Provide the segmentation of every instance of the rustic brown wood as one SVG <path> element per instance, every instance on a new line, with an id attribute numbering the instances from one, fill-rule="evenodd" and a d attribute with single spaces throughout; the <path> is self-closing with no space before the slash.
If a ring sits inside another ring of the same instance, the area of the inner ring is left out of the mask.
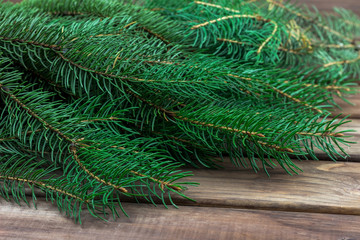
<path id="1" fill-rule="evenodd" d="M 182 205 L 208 207 L 278 210 L 296 212 L 305 212 L 360 215 L 360 163 L 342 162 L 337 163 L 326 161 L 303 161 L 295 163 L 304 171 L 297 175 L 291 176 L 287 174 L 280 168 L 269 170 L 270 178 L 262 171 L 256 174 L 251 169 L 245 169 L 235 168 L 229 163 L 224 164 L 225 168 L 221 170 L 211 170 L 207 169 L 193 170 L 194 176 L 186 180 L 200 183 L 200 187 L 190 187 L 185 194 L 198 202 L 192 202 L 177 196 L 173 196 L 173 199 L 177 205 Z M 132 201 L 134 200 L 124 198 L 123 201 Z"/>
<path id="2" fill-rule="evenodd" d="M 211 170 L 207 169 L 193 170 L 194 176 L 186 180 L 200 183 L 200 187 L 191 187 L 186 191 L 186 195 L 196 200 L 195 203 L 177 196 L 173 196 L 174 202 L 178 205 L 209 207 L 234 208 L 277 210 L 296 212 L 305 212 L 360 215 L 360 163 L 346 162 L 340 162 L 336 163 L 327 161 L 304 161 L 295 163 L 304 171 L 297 175 L 291 176 L 287 174 L 280 168 L 269 170 L 270 178 L 262 171 L 255 173 L 249 169 L 234 168 L 230 163 L 224 163 L 224 169 L 220 170 Z M 133 199 L 128 199 L 124 198 L 123 201 L 133 201 Z M 2 208 L 0 203 L 0 213 Z"/>
<path id="3" fill-rule="evenodd" d="M 344 148 L 347 154 L 349 154 L 349 157 L 343 158 L 338 158 L 337 161 L 340 162 L 344 162 L 342 161 L 349 162 L 360 162 L 360 136 L 358 133 L 351 138 L 350 137 L 351 141 L 355 141 L 357 143 L 351 145 L 350 147 L 346 147 Z M 315 152 L 318 159 L 325 160 L 332 160 L 326 153 L 319 151 L 321 150 L 316 150 Z M 337 147 L 335 148 L 338 150 L 339 150 Z"/>
<path id="4" fill-rule="evenodd" d="M 358 0 L 341 0 L 343 1 L 335 0 L 301 0 L 297 1 L 293 1 L 291 2 L 296 2 L 310 6 L 315 6 L 321 11 L 328 11 L 328 12 L 332 11 L 334 7 L 340 7 L 352 10 L 354 12 L 360 15 L 360 5 Z"/>
<path id="5" fill-rule="evenodd" d="M 194 203 L 180 199 L 175 196 L 177 204 L 192 204 L 200 206 L 207 206 L 260 209 L 265 209 L 308 212 L 350 214 L 360 215 L 360 163 L 341 162 L 337 163 L 322 161 L 304 161 L 296 163 L 304 172 L 294 176 L 289 176 L 280 168 L 269 170 L 270 178 L 262 171 L 256 174 L 251 171 L 243 169 L 236 169 L 231 166 L 227 165 L 224 170 L 194 170 L 194 177 L 188 178 L 189 181 L 200 182 L 200 187 L 192 187 L 185 193 L 190 197 L 198 201 Z"/>
<path id="6" fill-rule="evenodd" d="M 336 109 L 332 115 L 335 116 L 339 114 L 343 114 L 341 115 L 344 116 L 351 115 L 351 118 L 355 118 L 359 119 L 360 117 L 360 93 L 358 93 L 358 94 L 350 96 L 347 98 L 353 105 L 351 105 L 345 102 L 338 99 L 335 99 L 338 101 L 336 101 L 342 109 Z"/>
<path id="7" fill-rule="evenodd" d="M 343 145 L 342 146 L 345 151 L 350 156 L 345 159 L 343 159 L 339 158 L 338 161 L 353 161 L 360 162 L 360 119 L 347 119 L 351 121 L 351 122 L 345 124 L 337 129 L 336 132 L 338 132 L 346 130 L 352 130 L 356 132 L 352 132 L 344 133 L 347 141 L 356 142 L 352 144 L 348 144 L 351 146 L 350 147 Z M 323 152 L 317 149 L 315 149 L 316 157 L 317 155 L 318 159 L 325 160 L 330 160 L 329 156 Z M 339 148 L 335 146 L 336 149 L 340 152 Z M 352 137 L 347 137 L 350 136 Z"/>
<path id="8" fill-rule="evenodd" d="M 349 122 L 338 128 L 337 127 L 337 131 L 340 131 L 348 129 L 354 130 L 356 131 L 355 134 L 358 133 L 360 133 L 360 119 L 354 118 L 356 119 L 352 118 L 347 119 L 351 121 L 352 122 Z M 353 134 L 351 133 L 347 133 L 351 135 Z"/>
<path id="9" fill-rule="evenodd" d="M 200 183 L 200 187 L 192 187 L 185 193 L 190 197 L 196 199 L 196 204 L 177 197 L 173 198 L 181 208 L 166 210 L 162 207 L 156 208 L 147 204 L 124 203 L 124 207 L 132 218 L 123 218 L 107 223 L 96 220 L 85 214 L 85 222 L 83 226 L 73 224 L 72 220 L 61 215 L 55 206 L 40 199 L 37 211 L 5 202 L 0 198 L 0 239 L 189 239 L 345 239 L 360 239 L 360 229 L 358 225 L 360 218 L 360 163 L 341 162 L 337 163 L 321 161 L 320 162 L 304 161 L 296 164 L 305 171 L 296 176 L 290 176 L 278 168 L 270 171 L 270 178 L 263 172 L 255 174 L 250 169 L 236 169 L 226 163 L 224 170 L 194 170 L 195 176 L 187 179 Z M 345 115 L 350 114 L 354 121 L 344 126 L 358 131 L 351 140 L 359 142 L 346 151 L 351 155 L 350 161 L 360 161 L 360 93 L 349 98 L 357 106 L 353 106 L 338 101 L 343 110 L 337 110 L 336 114 L 341 112 Z M 301 0 L 300 3 L 314 4 L 322 11 L 330 11 L 334 6 L 348 8 L 360 15 L 360 0 Z M 320 159 L 326 159 L 325 155 L 318 153 Z"/>
<path id="10" fill-rule="evenodd" d="M 85 217 L 83 226 L 73 224 L 72 220 L 62 217 L 51 204 L 40 201 L 38 211 L 24 207 L 15 207 L 11 204 L 0 201 L 2 207 L 0 213 L 0 239 L 75 239 L 79 240 L 88 239 L 179 239 L 195 240 L 202 239 L 297 239 L 357 239 L 360 235 L 358 224 L 360 220 L 360 216 L 285 212 L 275 211 L 246 210 L 200 207 L 182 207 L 178 209 L 167 209 L 141 204 L 124 204 L 131 218 L 122 217 L 115 222 L 113 221 L 107 223 Z"/>

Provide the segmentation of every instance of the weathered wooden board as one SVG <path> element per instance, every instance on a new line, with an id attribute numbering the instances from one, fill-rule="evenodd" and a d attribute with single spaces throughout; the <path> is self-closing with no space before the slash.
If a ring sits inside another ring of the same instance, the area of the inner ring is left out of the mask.
<path id="1" fill-rule="evenodd" d="M 255 175 L 252 170 L 236 169 L 228 165 L 222 170 L 194 170 L 195 176 L 187 180 L 201 183 L 200 187 L 192 187 L 185 193 L 198 201 L 194 203 L 175 197 L 175 201 L 180 205 L 180 210 L 172 209 L 166 210 L 162 207 L 157 208 L 147 204 L 124 203 L 124 207 L 132 218 L 123 217 L 114 222 L 105 223 L 85 216 L 83 226 L 76 225 L 69 219 L 61 215 L 55 206 L 40 199 L 37 211 L 5 202 L 0 198 L 0 239 L 189 239 L 345 239 L 360 239 L 360 228 L 358 227 L 360 219 L 360 163 L 341 162 L 337 163 L 321 161 L 317 162 L 305 161 L 297 164 L 305 171 L 297 176 L 289 176 L 280 169 L 270 170 L 270 179 L 262 172 Z M 342 112 L 344 115 L 351 114 L 352 118 L 357 118 L 352 122 L 345 126 L 358 131 L 351 140 L 359 142 L 347 150 L 351 157 L 351 161 L 360 160 L 360 95 L 349 98 L 357 106 L 352 106 L 339 101 L 342 110 L 337 110 L 335 114 Z M 301 0 L 300 3 L 314 4 L 321 10 L 329 11 L 334 6 L 349 8 L 360 15 L 360 0 Z M 322 160 L 325 156 L 317 154 Z"/>
<path id="2" fill-rule="evenodd" d="M 351 122 L 349 122 L 344 125 L 339 127 L 338 130 L 338 131 L 347 130 L 345 129 L 350 129 L 354 130 L 358 133 L 360 133 L 360 119 L 354 118 L 356 119 L 352 118 L 347 119 L 350 121 Z M 360 108 L 360 105 L 359 106 Z"/>
<path id="3" fill-rule="evenodd" d="M 73 224 L 72 220 L 62 217 L 50 203 L 40 202 L 38 211 L 24 207 L 14 207 L 13 205 L 0 200 L 1 207 L 0 216 L 0 239 L 75 239 L 79 240 L 106 239 L 154 239 L 159 240 L 164 239 L 168 240 L 184 239 L 188 240 L 209 239 L 264 239 L 268 240 L 281 239 L 358 239 L 360 232 L 358 225 L 360 216 L 323 214 L 283 212 L 279 211 L 244 210 L 224 208 L 192 207 L 183 206 L 179 209 L 172 209 L 156 208 L 150 205 L 140 204 L 124 204 L 131 218 L 124 217 L 108 223 L 85 217 L 83 226 Z"/>
<path id="4" fill-rule="evenodd" d="M 250 169 L 245 169 L 235 168 L 229 163 L 224 164 L 224 169 L 218 170 L 211 170 L 207 169 L 193 170 L 194 176 L 186 180 L 200 183 L 200 187 L 190 187 L 185 193 L 197 202 L 189 201 L 177 196 L 173 196 L 174 202 L 180 206 L 184 205 L 191 206 L 248 209 L 280 210 L 284 211 L 360 215 L 360 163 L 348 162 L 340 162 L 336 163 L 328 161 L 304 161 L 296 163 L 303 171 L 297 175 L 291 176 L 287 174 L 280 168 L 269 170 L 270 178 L 262 171 L 255 173 Z M 134 202 L 133 199 L 122 198 L 124 202 Z M 160 201 L 155 201 L 161 205 Z"/>
<path id="5" fill-rule="evenodd" d="M 360 163 L 341 162 L 337 163 L 322 161 L 317 162 L 311 161 L 304 161 L 297 164 L 304 172 L 294 176 L 289 176 L 280 168 L 270 170 L 270 178 L 263 172 L 255 173 L 248 169 L 236 169 L 231 166 L 227 167 L 223 170 L 211 170 L 205 169 L 193 171 L 195 175 L 187 180 L 200 182 L 200 187 L 192 187 L 185 193 L 190 197 L 198 201 L 195 203 L 175 197 L 177 204 L 222 207 L 260 209 L 282 210 L 287 211 L 350 214 L 360 215 Z"/>
<path id="6" fill-rule="evenodd" d="M 360 117 L 360 94 L 356 94 L 356 95 L 349 96 L 347 99 L 354 105 L 351 105 L 345 102 L 338 100 L 337 102 L 342 109 L 336 109 L 332 115 L 335 116 L 341 113 L 343 117 L 344 116 L 351 115 L 351 118 L 355 118 L 359 119 Z M 360 6 L 360 1 L 359 4 Z"/>
<path id="7" fill-rule="evenodd" d="M 306 4 L 309 6 L 316 6 L 319 10 L 324 11 L 332 11 L 334 7 L 340 7 L 349 9 L 356 13 L 360 15 L 360 5 L 358 0 L 341 0 L 343 1 L 335 0 L 299 0 L 297 1 L 293 1 L 291 2 L 296 2 L 304 4 Z"/>
<path id="8" fill-rule="evenodd" d="M 341 214 L 356 215 L 360 215 L 360 163 L 348 162 L 343 162 L 335 163 L 327 161 L 304 161 L 296 163 L 303 171 L 297 175 L 291 176 L 287 174 L 280 168 L 269 170 L 270 178 L 263 171 L 256 173 L 249 169 L 236 169 L 228 163 L 224 164 L 225 168 L 221 170 L 211 170 L 207 169 L 193 170 L 194 176 L 186 180 L 200 183 L 200 187 L 191 187 L 186 191 L 186 195 L 196 200 L 196 202 L 189 201 L 177 196 L 173 196 L 174 202 L 180 206 L 184 205 L 191 206 L 248 209 L 279 210 L 284 211 Z M 133 199 L 122 198 L 124 202 L 133 202 Z M 0 204 L 0 214 L 2 210 L 2 206 Z"/>
<path id="9" fill-rule="evenodd" d="M 346 137 L 346 141 L 356 142 L 348 145 L 351 145 L 349 146 L 342 145 L 342 147 L 348 155 L 350 156 L 345 159 L 343 159 L 339 158 L 338 161 L 348 161 L 359 162 L 360 160 L 360 119 L 348 119 L 352 121 L 350 122 L 345 124 L 337 129 L 336 132 L 339 132 L 345 130 L 353 130 L 356 132 L 349 132 L 344 134 L 347 136 L 352 136 L 350 137 Z M 329 156 L 323 152 L 315 149 L 316 156 L 320 159 L 323 160 L 330 160 Z M 339 148 L 335 146 L 336 149 L 340 152 Z"/>

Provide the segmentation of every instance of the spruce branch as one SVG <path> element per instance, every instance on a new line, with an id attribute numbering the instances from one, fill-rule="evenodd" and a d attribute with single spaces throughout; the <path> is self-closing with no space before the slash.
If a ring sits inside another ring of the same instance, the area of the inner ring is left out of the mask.
<path id="1" fill-rule="evenodd" d="M 73 143 L 70 147 L 70 151 L 71 151 L 75 160 L 82 169 L 89 175 L 93 178 L 97 180 L 97 181 L 106 185 L 108 185 L 124 193 L 126 193 L 128 192 L 124 187 L 118 186 L 109 182 L 106 181 L 100 178 L 88 170 L 82 163 L 77 154 L 76 148 L 74 144 Z"/>
<path id="2" fill-rule="evenodd" d="M 10 91 L 7 87 L 0 84 L 0 87 L 3 93 L 8 96 L 19 106 L 24 110 L 32 117 L 43 124 L 46 129 L 49 129 L 56 134 L 66 141 L 70 144 L 70 149 L 73 154 L 76 161 L 83 170 L 89 175 L 98 181 L 113 187 L 123 192 L 127 193 L 127 190 L 123 188 L 107 182 L 101 179 L 89 171 L 82 163 L 79 159 L 76 153 L 76 149 L 72 146 L 77 143 L 77 142 L 59 130 L 58 128 L 54 127 L 49 123 L 43 119 L 22 102 L 13 94 Z"/>
<path id="3" fill-rule="evenodd" d="M 187 1 L 139 0 L 139 6 L 116 0 L 62 0 L 25 0 L 18 5 L 0 4 L 0 115 L 0 195 L 9 200 L 26 200 L 25 188 L 38 188 L 66 214 L 80 221 L 80 214 L 84 207 L 95 217 L 105 220 L 110 212 L 116 218 L 123 196 L 134 198 L 141 197 L 155 204 L 155 197 L 165 204 L 167 198 L 172 204 L 171 193 L 187 198 L 182 192 L 193 182 L 177 182 L 192 174 L 179 170 L 185 164 L 198 167 L 218 167 L 219 158 L 229 157 L 235 166 L 251 167 L 255 171 L 281 166 L 289 175 L 300 171 L 292 159 L 317 158 L 315 153 L 317 148 L 334 160 L 348 156 L 342 147 L 352 143 L 347 140 L 349 130 L 336 130 L 348 121 L 335 117 L 329 120 L 330 112 L 337 104 L 332 97 L 354 92 L 355 82 L 351 80 L 359 74 L 358 47 L 356 35 L 360 32 L 358 17 L 347 11 L 337 10 L 339 17 L 303 11 L 291 4 L 269 0 L 193 2 Z"/>
<path id="4" fill-rule="evenodd" d="M 1 176 L 0 174 L 0 179 L 9 180 L 11 181 L 22 182 L 45 188 L 55 192 L 57 192 L 61 194 L 66 195 L 70 197 L 85 203 L 89 203 L 90 202 L 89 200 L 85 200 L 80 197 L 73 194 L 49 185 L 43 182 L 38 181 L 30 179 L 26 179 L 10 176 Z"/>
<path id="5" fill-rule="evenodd" d="M 203 127 L 209 127 L 226 131 L 244 134 L 250 137 L 255 136 L 262 138 L 266 137 L 261 133 L 245 131 L 240 129 L 234 129 L 229 127 L 217 125 L 213 124 L 190 119 L 186 117 L 179 115 L 176 113 L 163 108 L 164 107 L 158 106 L 148 101 L 133 93 L 131 94 L 141 101 L 152 107 L 153 107 L 165 114 L 163 115 L 169 117 L 167 118 L 172 118 L 176 119 L 196 125 Z M 281 152 L 288 152 L 293 153 L 294 151 L 293 150 L 289 148 L 285 148 L 278 146 L 274 144 L 270 144 L 265 142 L 256 140 L 252 140 L 252 138 L 248 138 L 247 140 L 252 141 L 254 141 L 262 146 L 274 149 Z"/>
<path id="6" fill-rule="evenodd" d="M 317 19 L 303 14 L 294 10 L 293 10 L 281 3 L 273 0 L 266 0 L 268 3 L 279 7 L 307 21 L 309 21 L 309 23 L 314 24 L 319 27 L 336 35 L 350 42 L 353 40 L 345 36 L 341 33 L 321 23 L 315 20 Z"/>
<path id="7" fill-rule="evenodd" d="M 276 22 L 272 20 L 267 19 L 263 19 L 261 16 L 249 15 L 232 15 L 228 16 L 225 16 L 217 19 L 211 20 L 207 22 L 196 25 L 191 27 L 192 30 L 200 28 L 208 25 L 211 24 L 222 21 L 234 18 L 246 18 L 255 19 L 256 21 L 260 21 L 273 24 L 274 27 L 273 30 L 269 36 L 262 42 L 257 51 L 257 54 L 260 54 L 265 45 L 272 39 L 277 31 L 278 27 L 278 26 Z"/>
<path id="8" fill-rule="evenodd" d="M 87 169 L 78 156 L 74 145 L 78 145 L 82 147 L 89 147 L 89 146 L 77 141 L 71 139 L 71 138 L 60 132 L 60 130 L 54 127 L 50 124 L 48 123 L 35 113 L 28 107 L 19 100 L 15 95 L 8 93 L 12 99 L 24 109 L 33 117 L 39 121 L 44 124 L 45 127 L 51 129 L 52 131 L 60 136 L 70 143 L 70 149 L 73 155 L 75 160 L 78 164 L 87 174 L 101 183 L 108 185 L 125 193 L 129 192 L 124 188 L 113 184 L 104 180 L 97 176 L 89 170 Z M 177 190 L 181 189 L 180 187 L 174 186 L 164 181 L 153 178 L 155 177 L 147 177 L 152 181 L 161 183 L 161 186 L 165 185 L 169 187 L 170 188 Z M 145 177 L 146 175 L 137 172 L 132 170 L 128 170 L 132 173 L 136 175 L 141 177 Z M 109 117 L 113 120 L 117 119 L 119 118 Z M 124 149 L 126 148 L 120 147 L 116 147 L 119 149 Z M 82 122 L 90 122 L 86 120 L 84 121 L 79 121 Z M 94 121 L 89 121 L 92 122 Z"/>
<path id="9" fill-rule="evenodd" d="M 43 119 L 37 114 L 33 111 L 21 101 L 13 94 L 12 94 L 10 89 L 0 83 L 0 88 L 3 94 L 6 95 L 20 107 L 35 119 L 43 124 L 45 128 L 50 129 L 50 130 L 58 135 L 65 140 L 70 143 L 72 143 L 75 141 L 63 133 L 58 129 L 55 127 L 54 127 L 49 123 Z"/>
<path id="10" fill-rule="evenodd" d="M 323 65 L 324 69 L 325 68 L 329 67 L 333 65 L 337 65 L 346 64 L 353 63 L 360 60 L 360 55 L 359 53 L 358 57 L 355 58 L 350 60 L 346 60 L 331 62 Z"/>
<path id="11" fill-rule="evenodd" d="M 241 79 L 249 81 L 255 81 L 259 82 L 263 84 L 267 87 L 272 89 L 276 92 L 280 94 L 294 102 L 299 103 L 316 111 L 320 113 L 323 111 L 314 106 L 312 106 L 309 104 L 288 94 L 279 89 L 276 88 L 267 83 L 263 83 L 261 80 L 257 79 L 250 78 L 246 77 L 241 77 L 236 75 L 232 75 L 232 73 L 230 76 Z"/>
<path id="12" fill-rule="evenodd" d="M 241 45 L 246 45 L 258 47 L 265 47 L 265 45 L 255 45 L 250 43 L 238 41 L 229 39 L 221 38 L 217 38 L 218 41 L 225 42 L 233 43 Z M 306 54 L 298 50 L 288 49 L 280 46 L 278 49 L 280 51 L 289 52 L 295 54 L 301 55 Z"/>

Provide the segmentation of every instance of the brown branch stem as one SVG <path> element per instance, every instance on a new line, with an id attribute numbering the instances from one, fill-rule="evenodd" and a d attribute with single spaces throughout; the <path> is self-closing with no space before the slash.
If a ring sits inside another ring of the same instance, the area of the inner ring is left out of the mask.
<path id="1" fill-rule="evenodd" d="M 266 83 L 259 79 L 255 79 L 246 77 L 236 76 L 238 75 L 229 74 L 230 76 L 241 79 L 249 81 L 256 81 L 261 83 L 268 87 L 287 98 L 295 102 L 299 103 L 312 109 L 320 113 L 322 113 L 322 110 L 318 109 L 318 108 L 300 100 L 300 99 L 295 98 L 288 94 L 275 87 L 271 86 L 270 84 Z"/>
<path id="2" fill-rule="evenodd" d="M 238 41 L 230 39 L 221 38 L 217 38 L 218 41 L 233 43 L 241 45 L 246 45 L 256 47 L 260 47 L 260 45 L 253 44 L 245 42 Z M 280 46 L 277 50 L 281 51 L 288 52 L 295 54 L 300 54 L 298 55 L 306 54 L 292 49 L 288 49 Z"/>
<path id="3" fill-rule="evenodd" d="M 265 137 L 263 134 L 255 132 L 251 132 L 243 130 L 231 128 L 230 127 L 220 126 L 209 123 L 189 119 L 186 117 L 181 116 L 176 113 L 156 105 L 143 98 L 136 94 L 132 92 L 130 92 L 134 97 L 148 105 L 157 109 L 162 112 L 169 117 L 177 119 L 194 124 L 194 125 L 210 127 L 227 131 L 241 133 L 250 136 Z M 292 149 L 288 148 L 283 148 L 279 146 L 273 144 L 269 144 L 261 141 L 249 139 L 249 141 L 253 141 L 260 144 L 261 145 L 266 146 L 270 148 L 276 149 L 277 151 L 290 152 L 290 153 L 294 152 Z"/>
<path id="4" fill-rule="evenodd" d="M 161 185 L 161 189 L 163 189 L 165 185 L 166 186 L 173 189 L 177 191 L 181 191 L 182 189 L 181 187 L 175 186 L 168 182 L 157 179 L 154 178 L 141 173 L 136 172 L 136 171 L 131 170 L 129 171 L 135 175 L 139 176 L 144 177 L 152 181 L 160 184 Z"/>
<path id="5" fill-rule="evenodd" d="M 22 39 L 14 39 L 2 36 L 0 36 L 0 39 L 5 41 L 21 43 L 25 43 L 28 44 L 42 47 L 52 49 L 58 51 L 62 50 L 61 49 L 61 47 L 57 45 L 47 44 L 34 41 L 30 41 Z"/>
<path id="6" fill-rule="evenodd" d="M 63 133 L 58 129 L 47 122 L 23 103 L 4 86 L 5 85 L 0 84 L 0 86 L 1 92 L 10 97 L 11 101 L 12 100 L 19 106 L 24 110 L 31 116 L 35 119 L 42 123 L 46 128 L 50 129 L 50 130 L 58 135 L 65 140 L 70 143 L 71 143 L 75 142 L 69 137 Z"/>
<path id="7" fill-rule="evenodd" d="M 145 177 L 154 182 L 160 183 L 162 187 L 163 186 L 165 185 L 175 190 L 179 191 L 182 189 L 179 187 L 175 186 L 170 183 L 154 178 L 132 170 L 128 170 L 129 172 L 138 176 L 140 176 Z M 76 150 L 75 146 L 71 146 L 73 153 L 74 157 L 75 157 L 79 160 L 78 156 L 76 154 Z M 122 150 L 127 150 L 125 149 L 127 148 L 114 145 L 115 146 L 111 146 L 111 148 L 121 149 Z M 99 181 L 106 184 L 112 186 L 116 186 L 112 184 L 104 181 L 105 180 L 99 179 L 101 180 L 96 179 Z M 90 147 L 90 146 L 83 143 L 79 143 L 77 144 L 83 147 Z M 133 153 L 140 154 L 140 152 L 136 151 L 132 151 Z M 85 166 L 82 165 L 82 166 L 84 170 L 86 169 Z M 102 149 L 96 148 L 94 149 L 99 150 L 101 150 Z M 126 192 L 128 191 L 124 188 L 121 190 L 125 190 Z"/>
<path id="8" fill-rule="evenodd" d="M 68 196 L 81 201 L 81 202 L 90 203 L 90 201 L 88 200 L 83 199 L 80 197 L 68 192 L 63 190 L 49 185 L 40 181 L 15 177 L 9 176 L 1 176 L 0 174 L 0 179 L 4 179 L 14 181 L 16 181 L 28 183 L 46 188 L 51 190 Z"/>
<path id="9" fill-rule="evenodd" d="M 112 117 L 107 118 L 97 119 L 81 120 L 80 122 L 95 122 L 110 121 L 114 121 L 119 120 L 119 118 L 111 116 Z"/>
<path id="10" fill-rule="evenodd" d="M 323 65 L 324 68 L 331 67 L 329 66 L 336 65 L 340 65 L 344 64 L 353 63 L 360 60 L 360 53 L 356 58 L 348 60 L 337 61 L 328 63 Z"/>
<path id="11" fill-rule="evenodd" d="M 225 16 L 217 19 L 211 20 L 207 22 L 202 23 L 191 27 L 192 30 L 200 28 L 208 25 L 211 24 L 222 21 L 234 18 L 247 18 L 254 19 L 257 21 L 261 21 L 266 23 L 268 22 L 273 24 L 274 28 L 271 34 L 263 42 L 259 47 L 257 51 L 257 54 L 260 54 L 265 45 L 273 38 L 278 28 L 278 24 L 274 21 L 269 19 L 265 19 L 260 16 L 256 15 L 246 15 L 248 14 L 238 15 L 239 14 L 235 15 Z"/>
<path id="12" fill-rule="evenodd" d="M 99 182 L 112 187 L 124 193 L 125 193 L 129 192 L 123 187 L 113 184 L 102 179 L 95 175 L 91 172 L 84 166 L 82 162 L 79 158 L 77 154 L 77 151 L 74 143 L 70 147 L 70 149 L 73 155 L 75 160 L 82 169 L 90 176 L 95 179 Z"/>
<path id="13" fill-rule="evenodd" d="M 4 138 L 0 139 L 0 142 L 5 141 L 9 141 L 19 138 L 16 136 L 11 136 L 13 137 Z M 26 132 L 26 135 L 30 135 L 30 134 L 38 132 L 44 130 L 42 129 L 38 129 L 35 131 L 30 131 Z"/>
<path id="14" fill-rule="evenodd" d="M 299 17 L 304 19 L 305 20 L 313 22 L 313 19 L 310 17 L 304 15 L 291 9 L 290 9 L 283 4 L 279 2 L 277 2 L 273 0 L 268 0 L 266 1 L 277 6 Z M 352 39 L 349 38 L 329 27 L 320 23 L 317 22 L 313 23 L 324 29 L 346 40 L 350 42 L 352 42 Z"/>

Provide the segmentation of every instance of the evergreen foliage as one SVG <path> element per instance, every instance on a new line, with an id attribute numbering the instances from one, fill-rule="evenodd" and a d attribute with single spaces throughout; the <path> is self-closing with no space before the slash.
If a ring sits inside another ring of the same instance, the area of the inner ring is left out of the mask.
<path id="1" fill-rule="evenodd" d="M 175 193 L 186 198 L 182 190 L 197 183 L 178 181 L 192 174 L 178 169 L 186 164 L 195 167 L 218 167 L 218 160 L 227 155 L 236 166 L 251 167 L 256 171 L 281 165 L 288 174 L 296 173 L 299 169 L 291 159 L 317 159 L 314 150 L 318 148 L 334 160 L 347 157 L 342 146 L 350 144 L 343 132 L 336 129 L 346 122 L 346 118 L 330 117 L 331 111 L 336 105 L 334 95 L 344 99 L 346 95 L 355 92 L 355 80 L 360 72 L 359 44 L 356 39 L 360 31 L 360 19 L 349 11 L 336 9 L 337 16 L 328 14 L 324 15 L 286 3 L 267 1 L 221 1 L 204 2 L 156 0 L 133 3 L 117 0 L 24 0 L 21 4 L 1 3 L 0 8 L 0 112 L 0 194 L 7 200 L 24 201 L 28 204 L 24 189 L 30 188 L 35 203 L 37 188 L 44 192 L 49 200 L 56 203 L 61 211 L 81 223 L 81 210 L 86 207 L 93 216 L 106 220 L 108 214 L 118 217 L 124 197 L 141 197 L 155 204 L 157 198 L 164 203 Z"/>

